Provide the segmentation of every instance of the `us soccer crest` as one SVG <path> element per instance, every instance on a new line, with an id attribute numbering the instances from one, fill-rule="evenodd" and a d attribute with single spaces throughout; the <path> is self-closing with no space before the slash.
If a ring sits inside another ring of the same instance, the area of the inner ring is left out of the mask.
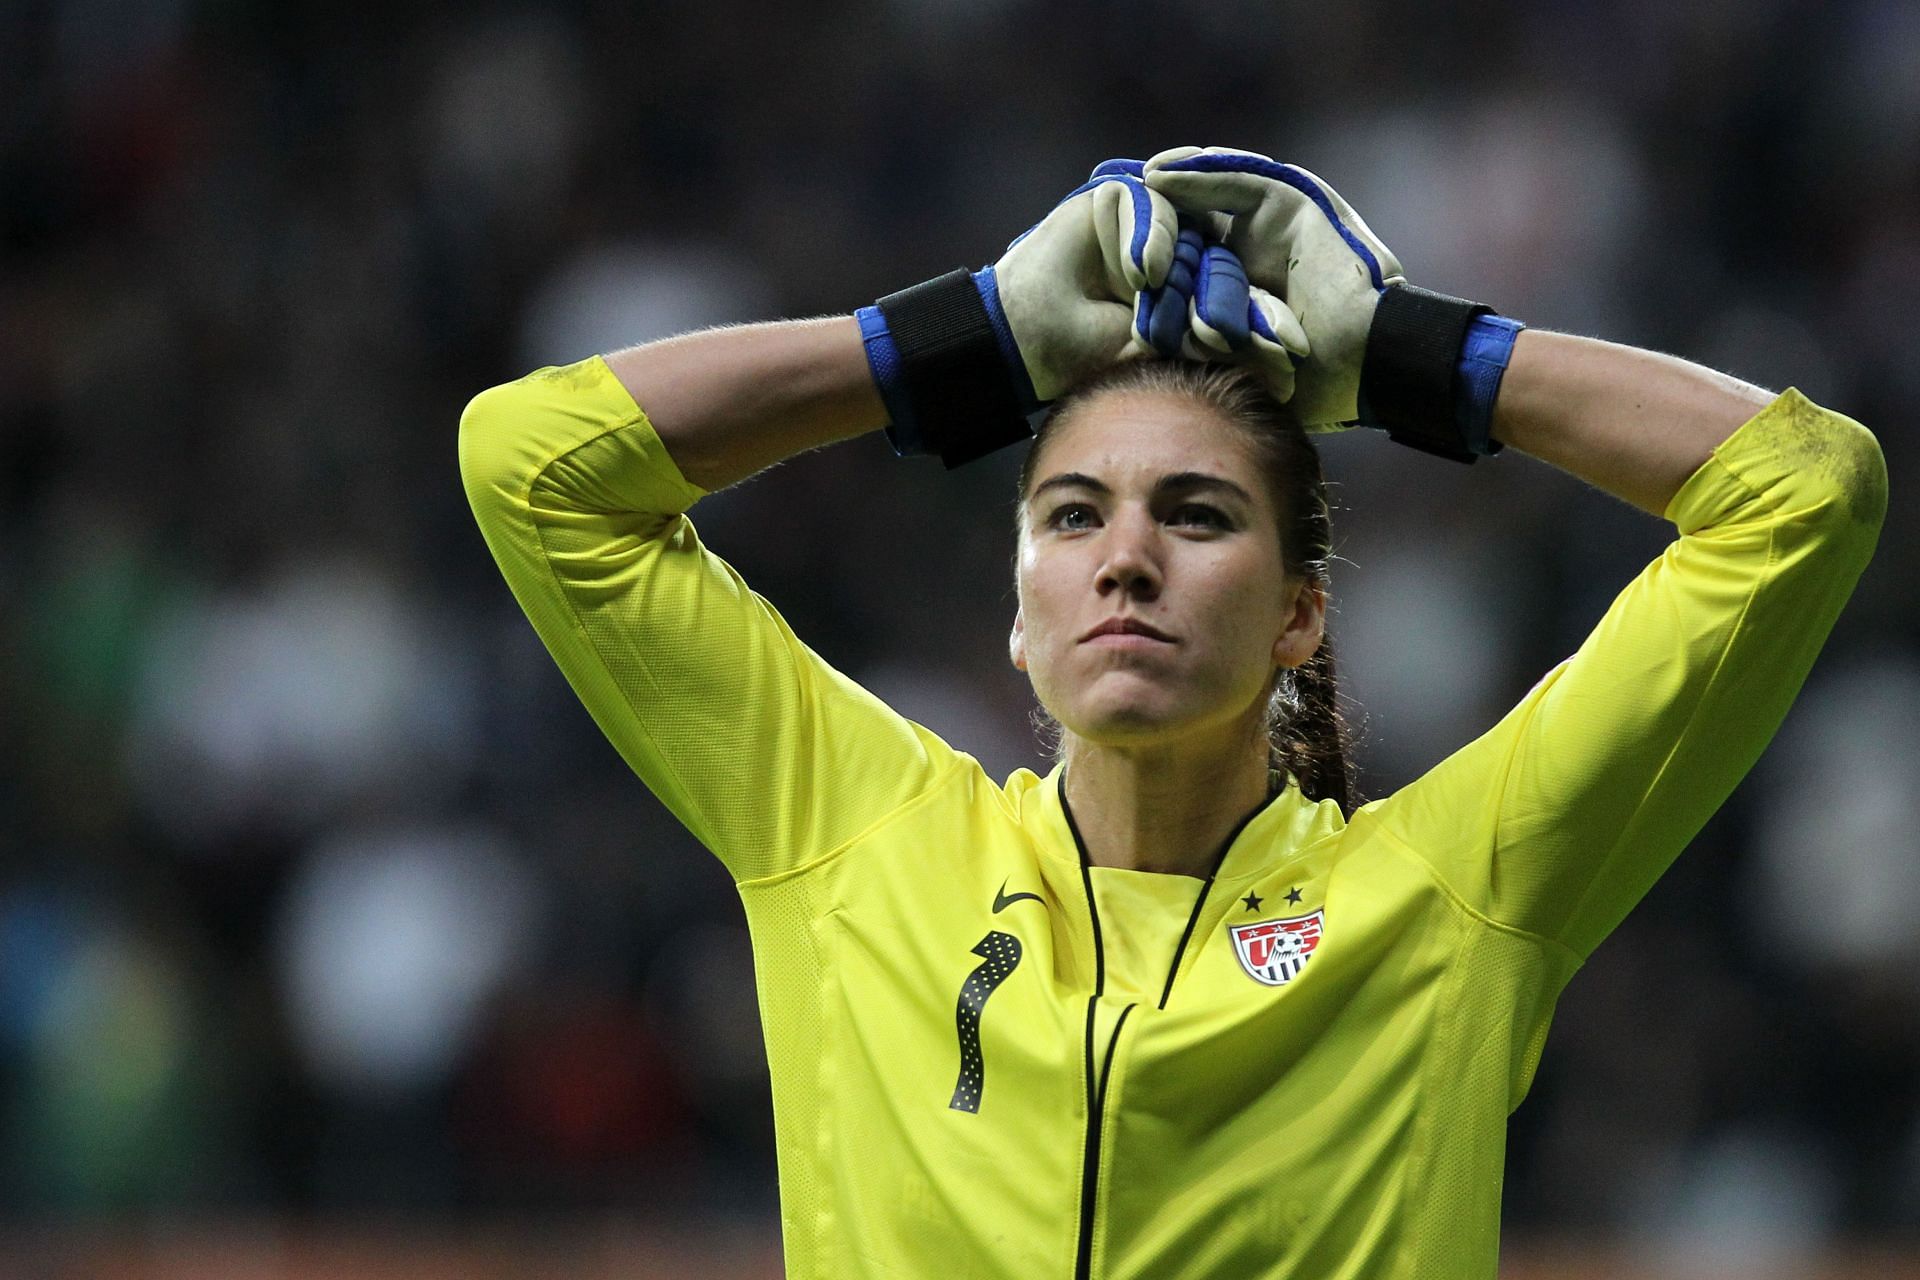
<path id="1" fill-rule="evenodd" d="M 1272 986 L 1284 985 L 1300 973 L 1322 938 L 1324 910 L 1317 909 L 1306 916 L 1231 926 L 1230 931 L 1237 957 L 1247 973 L 1261 983 Z"/>

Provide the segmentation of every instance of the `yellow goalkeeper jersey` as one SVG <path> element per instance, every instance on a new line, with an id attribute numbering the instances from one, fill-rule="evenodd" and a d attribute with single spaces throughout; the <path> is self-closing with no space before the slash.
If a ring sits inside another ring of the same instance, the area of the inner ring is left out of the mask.
<path id="1" fill-rule="evenodd" d="M 803 1278 L 1351 1278 L 1495 1276 L 1506 1119 L 1525 1094 L 1562 986 L 1725 799 L 1774 733 L 1873 549 L 1885 507 L 1886 472 L 1873 435 L 1789 390 L 1743 426 L 1686 482 L 1665 513 L 1680 536 L 1619 594 L 1588 639 L 1485 734 L 1397 793 L 1343 816 L 1290 785 L 1242 821 L 1205 879 L 1088 866 L 1057 770 L 992 781 L 974 759 L 889 708 L 816 655 L 698 536 L 686 513 L 699 499 L 634 401 L 598 357 L 483 391 L 465 410 L 458 447 L 467 496 L 510 587 L 589 711 L 634 771 L 734 876 L 748 916 L 771 1075 L 787 1274 Z"/>

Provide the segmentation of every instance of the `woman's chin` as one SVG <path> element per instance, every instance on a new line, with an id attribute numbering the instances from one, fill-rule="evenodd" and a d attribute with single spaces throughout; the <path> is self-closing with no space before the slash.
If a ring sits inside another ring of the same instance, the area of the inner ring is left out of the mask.
<path id="1" fill-rule="evenodd" d="M 1194 729 L 1195 719 L 1191 714 L 1181 714 L 1180 709 L 1168 707 L 1158 701 L 1136 699 L 1086 708 L 1073 721 L 1060 721 L 1074 735 L 1093 746 L 1134 747 L 1180 738 Z"/>
<path id="2" fill-rule="evenodd" d="M 1119 748 L 1135 748 L 1244 732 L 1249 713 L 1238 714 L 1217 706 L 1200 707 L 1170 696 L 1164 687 L 1146 687 L 1125 691 L 1123 696 L 1092 697 L 1069 709 L 1067 716 L 1048 710 L 1068 732 L 1088 745 Z M 1120 690 L 1105 691 L 1120 696 Z"/>

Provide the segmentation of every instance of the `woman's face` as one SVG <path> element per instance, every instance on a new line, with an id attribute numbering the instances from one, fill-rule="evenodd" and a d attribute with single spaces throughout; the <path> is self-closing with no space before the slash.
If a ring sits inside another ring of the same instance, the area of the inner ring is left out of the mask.
<path id="1" fill-rule="evenodd" d="M 1020 534 L 1017 585 L 1020 605 L 1009 646 L 1013 664 L 1028 673 L 1040 702 L 1071 734 L 1102 745 L 1142 745 L 1238 725 L 1260 736 L 1269 681 L 1276 666 L 1298 666 L 1318 648 L 1324 617 L 1324 594 L 1284 575 L 1276 511 L 1246 434 L 1209 407 L 1182 395 L 1123 390 L 1083 403 L 1050 434 L 1028 490 Z M 1089 636 L 1115 617 L 1138 619 L 1168 638 Z"/>

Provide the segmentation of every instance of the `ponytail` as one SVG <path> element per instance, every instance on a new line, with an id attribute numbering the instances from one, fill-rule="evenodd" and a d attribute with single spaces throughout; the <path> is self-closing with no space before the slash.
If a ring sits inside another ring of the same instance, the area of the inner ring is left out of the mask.
<path id="1" fill-rule="evenodd" d="M 1310 800 L 1333 799 L 1347 818 L 1363 800 L 1358 790 L 1351 758 L 1352 732 L 1340 709 L 1335 658 L 1331 635 L 1324 635 L 1317 653 L 1297 670 L 1279 672 L 1269 714 L 1270 770 L 1276 791 L 1290 774 Z"/>

